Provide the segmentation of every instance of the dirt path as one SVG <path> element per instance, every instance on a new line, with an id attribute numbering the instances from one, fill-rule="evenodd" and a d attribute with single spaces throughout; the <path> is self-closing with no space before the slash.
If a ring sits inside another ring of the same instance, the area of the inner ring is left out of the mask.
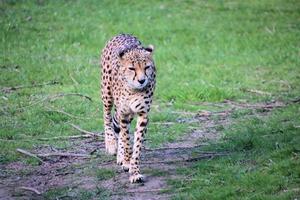
<path id="1" fill-rule="evenodd" d="M 284 106 L 286 104 L 279 102 L 274 102 L 258 104 L 250 104 L 227 101 L 219 104 L 212 104 L 211 107 L 218 107 L 220 111 L 203 111 L 195 113 L 189 113 L 180 118 L 178 123 L 196 124 L 192 130 L 182 138 L 175 142 L 166 144 L 161 148 L 151 149 L 146 146 L 143 151 L 142 162 L 142 169 L 146 181 L 142 184 L 129 184 L 129 174 L 124 172 L 115 163 L 115 158 L 104 154 L 104 146 L 103 141 L 99 141 L 93 138 L 77 139 L 71 140 L 72 146 L 66 150 L 70 153 L 85 154 L 91 155 L 93 158 L 59 157 L 53 157 L 44 161 L 41 165 L 35 166 L 25 165 L 22 161 L 0 166 L 0 200 L 5 199 L 52 199 L 51 190 L 57 192 L 53 195 L 58 199 L 81 199 L 80 197 L 85 194 L 84 191 L 91 191 L 86 199 L 97 199 L 97 197 L 112 199 L 171 199 L 173 193 L 167 184 L 168 180 L 182 178 L 176 172 L 177 168 L 190 165 L 196 161 L 212 158 L 218 156 L 228 156 L 229 152 L 208 152 L 202 150 L 203 146 L 212 140 L 216 141 L 222 137 L 222 132 L 217 128 L 221 126 L 228 126 L 230 123 L 230 117 L 235 110 L 251 110 L 246 115 L 263 115 L 275 108 Z M 45 145 L 35 149 L 32 153 L 53 153 L 67 151 L 64 149 L 55 149 L 54 147 Z M 112 177 L 106 177 L 96 172 L 105 169 L 115 172 Z M 59 192 L 60 187 L 63 192 Z"/>

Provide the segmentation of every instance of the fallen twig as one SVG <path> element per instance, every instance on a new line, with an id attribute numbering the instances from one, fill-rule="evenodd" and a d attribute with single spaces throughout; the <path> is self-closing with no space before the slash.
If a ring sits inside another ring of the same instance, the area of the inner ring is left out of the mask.
<path id="1" fill-rule="evenodd" d="M 202 111 L 196 114 L 196 117 L 202 117 L 207 118 L 213 116 L 211 115 L 218 116 L 226 116 L 230 114 L 233 110 L 234 109 L 227 109 L 229 110 L 215 111 Z"/>
<path id="2" fill-rule="evenodd" d="M 176 114 L 189 115 L 194 115 L 197 113 L 193 112 L 181 111 L 173 111 L 170 113 Z"/>
<path id="3" fill-rule="evenodd" d="M 58 94 L 48 97 L 50 100 L 50 101 L 54 101 L 58 98 L 66 96 L 78 96 L 83 97 L 89 100 L 90 101 L 92 101 L 92 98 L 86 95 L 79 93 L 60 93 L 62 94 Z"/>
<path id="4" fill-rule="evenodd" d="M 203 155 L 196 157 L 195 157 L 184 159 L 177 159 L 169 160 L 165 160 L 150 162 L 142 162 L 142 164 L 158 164 L 163 163 L 161 164 L 165 163 L 168 164 L 172 163 L 185 162 L 193 162 L 204 159 L 209 158 L 211 158 L 219 156 L 224 156 L 229 154 L 227 153 L 211 153 Z"/>
<path id="5" fill-rule="evenodd" d="M 199 105 L 204 106 L 215 107 L 219 107 L 224 108 L 226 105 L 218 103 L 210 102 L 188 102 L 188 105 Z"/>
<path id="6" fill-rule="evenodd" d="M 72 75 L 71 72 L 69 75 L 71 79 L 75 84 L 75 85 L 79 85 L 79 84 L 76 80 Z"/>
<path id="7" fill-rule="evenodd" d="M 19 189 L 21 189 L 31 191 L 39 195 L 43 194 L 42 193 L 36 189 L 31 187 L 19 187 Z"/>
<path id="8" fill-rule="evenodd" d="M 189 158 L 182 160 L 185 162 L 193 162 L 201 160 L 207 158 L 213 158 L 219 156 L 225 156 L 229 154 L 227 153 L 214 153 L 206 155 L 195 157 Z"/>
<path id="9" fill-rule="evenodd" d="M 112 160 L 107 160 L 103 162 L 99 163 L 98 164 L 102 166 L 110 165 L 116 163 L 116 159 L 110 159 Z"/>
<path id="10" fill-rule="evenodd" d="M 92 98 L 86 95 L 78 93 L 59 93 L 61 94 L 57 94 L 44 97 L 40 100 L 36 101 L 31 104 L 18 108 L 18 110 L 19 110 L 29 107 L 33 106 L 48 100 L 49 101 L 54 101 L 59 98 L 61 97 L 68 96 L 78 96 L 83 97 L 91 101 L 92 101 Z"/>
<path id="11" fill-rule="evenodd" d="M 272 94 L 271 93 L 258 90 L 252 89 L 242 89 L 243 91 L 257 94 L 262 95 L 267 95 L 271 96 Z"/>
<path id="12" fill-rule="evenodd" d="M 69 123 L 73 128 L 81 132 L 82 133 L 95 137 L 101 137 L 102 135 L 92 132 L 88 131 L 83 129 L 78 126 L 71 123 Z"/>
<path id="13" fill-rule="evenodd" d="M 158 189 L 154 189 L 142 190 L 127 190 L 126 193 L 153 193 L 166 192 L 170 190 L 171 189 L 167 189 L 159 188 Z M 114 195 L 116 195 L 119 193 L 114 193 Z M 120 194 L 122 194 L 121 192 Z"/>
<path id="14" fill-rule="evenodd" d="M 293 103 L 299 103 L 300 102 L 300 98 L 299 97 L 290 101 Z"/>
<path id="15" fill-rule="evenodd" d="M 257 109 L 271 109 L 285 106 L 286 104 L 282 102 L 278 101 L 266 103 L 255 104 L 251 104 L 239 102 L 237 102 L 229 100 L 225 100 L 224 103 L 228 104 L 234 107 L 242 108 Z"/>
<path id="16" fill-rule="evenodd" d="M 295 192 L 299 192 L 300 190 L 300 188 L 293 188 L 289 189 L 282 190 L 284 191 L 282 192 L 292 192 L 290 191 Z"/>
<path id="17" fill-rule="evenodd" d="M 91 155 L 84 154 L 68 153 L 62 153 L 58 152 L 42 154 L 34 154 L 22 149 L 19 149 L 18 147 L 17 151 L 26 155 L 32 157 L 36 159 L 41 163 L 43 163 L 42 157 L 43 158 L 45 158 L 55 156 L 72 157 L 80 157 L 89 158 L 90 156 Z"/>
<path id="18" fill-rule="evenodd" d="M 201 145 L 197 145 L 189 147 L 170 147 L 154 148 L 149 148 L 145 147 L 143 148 L 147 151 L 157 151 L 170 150 L 174 149 L 178 150 L 183 149 L 192 149 L 200 147 L 204 146 L 203 145 L 202 143 Z"/>
<path id="19" fill-rule="evenodd" d="M 189 187 L 185 187 L 183 188 L 178 188 L 174 191 L 169 188 L 162 188 L 152 189 L 142 190 L 144 189 L 138 190 L 127 190 L 126 193 L 146 193 L 148 192 L 153 193 L 157 193 L 164 192 L 166 194 L 170 192 L 171 192 L 173 193 L 168 195 L 171 195 L 175 193 L 177 193 L 188 188 L 191 188 Z M 116 192 L 110 194 L 112 195 L 122 195 L 125 193 L 123 192 L 118 192 L 120 191 Z"/>
<path id="20" fill-rule="evenodd" d="M 39 162 L 39 163 L 43 163 L 43 160 L 36 155 L 29 152 L 25 150 L 17 148 L 16 150 L 20 153 L 24 154 L 33 158 L 37 159 Z"/>
<path id="21" fill-rule="evenodd" d="M 0 139 L 1 142 L 31 142 L 35 139 L 23 139 L 19 138 L 17 139 L 8 139 L 10 140 L 4 139 Z"/>
<path id="22" fill-rule="evenodd" d="M 47 85 L 53 85 L 60 84 L 60 82 L 56 81 L 52 81 L 48 82 L 39 84 L 26 85 L 22 85 L 9 87 L 5 87 L 1 89 L 1 91 L 6 93 L 20 89 L 26 88 L 41 87 Z"/>
<path id="23" fill-rule="evenodd" d="M 52 153 L 38 154 L 36 155 L 39 157 L 45 158 L 55 156 L 70 157 L 80 157 L 89 158 L 90 156 L 91 155 L 83 154 L 69 153 L 65 153 L 56 152 Z"/>
<path id="24" fill-rule="evenodd" d="M 6 140 L 8 139 L 0 139 L 0 141 L 5 142 L 19 142 L 19 141 L 12 139 Z M 22 141 L 23 141 L 23 140 L 22 139 Z"/>
<path id="25" fill-rule="evenodd" d="M 161 125 L 172 125 L 176 123 L 174 122 L 153 122 L 150 124 Z"/>
<path id="26" fill-rule="evenodd" d="M 92 136 L 89 134 L 84 134 L 86 135 L 81 135 L 65 136 L 60 136 L 48 138 L 37 138 L 37 140 L 46 141 L 53 140 L 68 139 L 72 139 L 85 138 L 89 138 Z"/>
<path id="27" fill-rule="evenodd" d="M 74 115 L 69 113 L 62 110 L 60 110 L 53 108 L 52 109 L 49 107 L 45 107 L 48 109 L 47 112 L 55 112 L 63 114 L 72 118 L 79 119 L 91 119 L 89 118 L 82 117 L 76 116 Z"/>

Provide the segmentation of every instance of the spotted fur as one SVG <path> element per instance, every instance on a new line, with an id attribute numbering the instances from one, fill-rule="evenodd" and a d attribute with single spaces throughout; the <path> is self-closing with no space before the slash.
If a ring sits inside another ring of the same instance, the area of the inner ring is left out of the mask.
<path id="1" fill-rule="evenodd" d="M 102 70 L 102 93 L 105 133 L 105 142 L 106 152 L 110 154 L 117 154 L 117 163 L 121 165 L 124 170 L 130 172 L 130 180 L 132 183 L 142 181 L 143 177 L 140 172 L 140 160 L 143 137 L 145 133 L 148 122 L 148 115 L 152 101 L 152 98 L 155 87 L 155 81 L 156 71 L 154 62 L 152 56 L 154 50 L 153 46 L 143 47 L 140 41 L 134 36 L 127 34 L 120 34 L 111 39 L 106 45 L 102 52 L 101 60 Z M 135 115 L 137 119 L 136 129 L 134 133 L 133 148 L 131 148 L 129 137 L 129 130 L 130 124 Z M 114 114 L 112 117 L 112 109 L 114 106 Z"/>

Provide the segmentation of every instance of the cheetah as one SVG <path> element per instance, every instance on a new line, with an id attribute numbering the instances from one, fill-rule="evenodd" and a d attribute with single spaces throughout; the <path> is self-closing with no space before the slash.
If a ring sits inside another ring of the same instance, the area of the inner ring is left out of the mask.
<path id="1" fill-rule="evenodd" d="M 130 183 L 143 182 L 143 177 L 140 172 L 140 164 L 141 150 L 143 141 L 143 137 L 147 130 L 148 118 L 156 81 L 156 70 L 153 58 L 153 54 L 154 48 L 152 44 L 147 47 L 143 47 L 140 41 L 134 36 L 127 34 L 120 34 L 108 41 L 102 52 L 101 58 L 102 74 L 102 78 L 101 85 L 102 89 L 103 113 L 105 137 L 105 148 L 107 153 L 113 155 L 117 154 L 117 164 L 121 165 L 124 171 L 130 171 Z M 133 149 L 131 147 L 129 138 L 129 133 L 130 123 L 136 115 L 138 117 L 134 134 Z M 114 107 L 114 111 L 112 115 L 112 107 Z"/>

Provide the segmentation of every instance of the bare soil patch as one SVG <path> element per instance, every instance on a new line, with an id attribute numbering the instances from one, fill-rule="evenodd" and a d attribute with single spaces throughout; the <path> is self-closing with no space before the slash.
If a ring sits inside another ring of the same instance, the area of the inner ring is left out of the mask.
<path id="1" fill-rule="evenodd" d="M 145 176 L 145 182 L 141 184 L 129 184 L 129 174 L 122 171 L 117 165 L 114 157 L 108 156 L 104 153 L 104 145 L 103 141 L 93 137 L 89 138 L 80 138 L 70 139 L 71 147 L 67 149 L 58 149 L 48 145 L 40 146 L 30 152 L 35 154 L 56 153 L 58 152 L 89 155 L 89 157 L 50 156 L 44 159 L 40 165 L 34 166 L 28 165 L 21 162 L 16 162 L 0 166 L 0 199 L 47 199 L 49 191 L 61 188 L 66 189 L 63 195 L 57 196 L 56 199 L 73 199 L 79 196 L 78 191 L 94 191 L 92 198 L 103 197 L 110 199 L 170 199 L 174 193 L 170 189 L 167 183 L 169 179 L 183 178 L 176 174 L 176 169 L 180 167 L 192 164 L 193 162 L 218 156 L 225 156 L 229 154 L 228 152 L 211 152 L 203 151 L 202 147 L 212 141 L 216 141 L 222 138 L 222 131 L 220 127 L 228 126 L 231 122 L 231 116 L 237 110 L 251 110 L 244 115 L 264 115 L 275 108 L 287 105 L 277 101 L 265 103 L 254 104 L 250 104 L 238 102 L 226 101 L 225 102 L 210 105 L 225 108 L 220 111 L 201 111 L 187 115 L 180 119 L 178 123 L 183 123 L 194 124 L 193 128 L 181 139 L 172 143 L 168 143 L 160 148 L 152 149 L 146 146 L 143 151 L 142 158 L 142 171 Z M 96 171 L 104 168 L 111 170 L 115 173 L 113 177 L 104 180 L 97 178 Z"/>

